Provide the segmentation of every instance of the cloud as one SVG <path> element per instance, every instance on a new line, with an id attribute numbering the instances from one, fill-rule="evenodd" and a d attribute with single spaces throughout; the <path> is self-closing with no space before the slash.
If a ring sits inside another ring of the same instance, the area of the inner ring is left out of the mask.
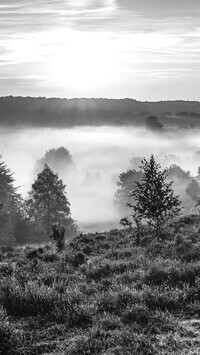
<path id="1" fill-rule="evenodd" d="M 163 17 L 191 16 L 199 16 L 200 6 L 199 0 L 169 0 L 165 1 L 155 0 L 117 0 L 117 3 L 120 9 L 136 11 L 144 16 L 149 16 L 153 18 L 162 16 Z"/>
<path id="2" fill-rule="evenodd" d="M 89 21 L 94 19 L 97 20 L 105 16 L 105 17 L 115 9 L 115 0 L 67 0 L 69 1 L 61 0 L 43 0 L 39 1 L 35 0 L 33 2 L 29 0 L 9 0 L 7 1 L 3 0 L 0 6 L 0 16 L 1 30 L 15 33 L 18 32 L 26 31 L 30 32 L 39 30 L 50 29 L 63 26 L 68 27 L 72 26 L 72 22 L 77 22 L 80 20 L 85 19 Z"/>
<path id="3" fill-rule="evenodd" d="M 65 85 L 68 93 L 74 75 L 82 77 L 82 81 L 86 80 L 91 74 L 94 78 L 91 83 L 104 78 L 104 86 L 99 94 L 105 96 L 108 91 L 112 95 L 121 90 L 121 96 L 124 96 L 124 89 L 141 80 L 143 85 L 150 82 L 167 82 L 189 79 L 188 71 L 198 74 L 198 65 L 200 58 L 200 30 L 197 19 L 199 15 L 200 4 L 199 0 L 170 0 L 166 1 L 154 0 L 16 0 L 1 0 L 0 9 L 0 81 L 5 88 L 7 79 L 7 91 L 12 87 L 17 92 L 18 87 L 23 87 L 26 93 L 26 84 L 30 90 L 32 80 L 34 86 L 51 86 L 55 88 L 55 92 L 59 92 L 59 81 L 61 86 Z M 76 96 L 81 95 L 85 83 L 80 81 L 73 81 L 79 90 L 75 91 Z M 93 97 L 93 92 L 98 94 L 97 85 L 86 93 Z M 129 96 L 134 95 L 131 90 Z M 116 89 L 117 84 L 121 89 Z M 83 67 L 84 75 L 81 75 Z M 94 75 L 98 71 L 100 75 Z M 105 88 L 105 94 L 101 94 Z M 73 94 L 74 87 L 71 87 Z"/>

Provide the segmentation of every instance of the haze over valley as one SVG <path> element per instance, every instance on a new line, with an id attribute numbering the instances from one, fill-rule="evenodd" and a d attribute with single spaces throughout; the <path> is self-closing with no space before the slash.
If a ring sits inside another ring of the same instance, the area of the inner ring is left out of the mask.
<path id="1" fill-rule="evenodd" d="M 106 225 L 117 226 L 120 218 L 118 210 L 114 203 L 114 198 L 117 188 L 116 184 L 120 173 L 137 168 L 131 160 L 135 157 L 150 157 L 150 154 L 154 154 L 158 162 L 164 167 L 176 164 L 186 171 L 190 170 L 191 176 L 196 176 L 200 161 L 200 139 L 198 130 L 187 130 L 166 132 L 150 130 L 146 128 L 119 126 L 107 126 L 93 127 L 85 126 L 69 128 L 26 128 L 13 128 L 3 126 L 0 132 L 0 150 L 3 158 L 14 175 L 15 185 L 20 193 L 25 197 L 37 175 L 37 161 L 44 156 L 46 151 L 63 147 L 68 150 L 72 158 L 73 166 L 65 166 L 56 169 L 66 185 L 67 195 L 71 204 L 72 217 L 76 220 L 80 226 L 89 230 L 94 226 L 104 230 Z"/>

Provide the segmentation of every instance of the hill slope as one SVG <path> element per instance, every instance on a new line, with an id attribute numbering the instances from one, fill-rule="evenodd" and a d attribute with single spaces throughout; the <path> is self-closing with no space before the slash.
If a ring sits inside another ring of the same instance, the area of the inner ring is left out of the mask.
<path id="1" fill-rule="evenodd" d="M 69 127 L 77 125 L 125 125 L 129 124 L 136 125 L 143 125 L 146 119 L 150 115 L 155 115 L 168 120 L 171 116 L 170 124 L 173 124 L 175 117 L 180 123 L 185 117 L 190 123 L 191 119 L 196 122 L 200 122 L 200 102 L 178 101 L 142 102 L 130 99 L 112 100 L 114 99 L 69 99 L 49 98 L 15 97 L 0 97 L 0 124 L 9 125 L 18 125 L 52 127 Z"/>
<path id="2" fill-rule="evenodd" d="M 140 247 L 136 247 L 134 235 L 127 231 L 114 230 L 108 233 L 81 235 L 68 244 L 62 253 L 57 253 L 53 245 L 2 250 L 1 257 L 4 262 L 16 263 L 15 273 L 10 265 L 1 264 L 0 299 L 1 308 L 0 313 L 0 354 L 68 354 L 72 355 L 87 354 L 121 354 L 198 354 L 200 347 L 200 268 L 199 217 L 194 216 L 181 219 L 169 226 L 165 236 L 166 240 L 158 243 L 152 237 L 150 231 L 146 230 Z"/>

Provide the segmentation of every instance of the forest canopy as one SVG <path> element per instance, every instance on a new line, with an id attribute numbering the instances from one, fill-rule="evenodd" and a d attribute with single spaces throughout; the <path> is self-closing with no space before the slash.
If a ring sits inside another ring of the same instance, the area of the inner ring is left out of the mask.
<path id="1" fill-rule="evenodd" d="M 70 99 L 50 98 L 40 97 L 36 98 L 32 97 L 17 97 L 10 96 L 6 97 L 0 97 L 0 125 L 16 126 L 20 125 L 24 126 L 45 127 L 70 127 L 78 125 L 91 125 L 95 126 L 104 125 L 125 125 L 145 126 L 147 118 L 152 115 L 158 117 L 161 125 L 170 118 L 170 124 L 181 126 L 189 125 L 198 125 L 200 114 L 200 102 L 178 101 L 143 102 L 131 99 L 107 99 L 101 98 L 97 99 L 91 98 Z"/>

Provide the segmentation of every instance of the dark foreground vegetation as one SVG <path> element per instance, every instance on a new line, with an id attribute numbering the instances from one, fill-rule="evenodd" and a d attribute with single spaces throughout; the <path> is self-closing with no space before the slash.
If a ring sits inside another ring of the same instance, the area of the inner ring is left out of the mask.
<path id="1" fill-rule="evenodd" d="M 14 248 L 2 247 L 0 255 L 1 260 L 0 269 L 0 354 L 68 354 L 72 355 L 87 354 L 121 355 L 122 354 L 199 354 L 200 344 L 200 217 L 193 215 L 175 220 L 167 225 L 159 242 L 156 241 L 149 227 L 144 227 L 140 247 L 136 246 L 136 230 L 127 229 L 98 234 L 81 234 L 65 245 L 64 249 L 59 252 L 54 243 Z"/>

